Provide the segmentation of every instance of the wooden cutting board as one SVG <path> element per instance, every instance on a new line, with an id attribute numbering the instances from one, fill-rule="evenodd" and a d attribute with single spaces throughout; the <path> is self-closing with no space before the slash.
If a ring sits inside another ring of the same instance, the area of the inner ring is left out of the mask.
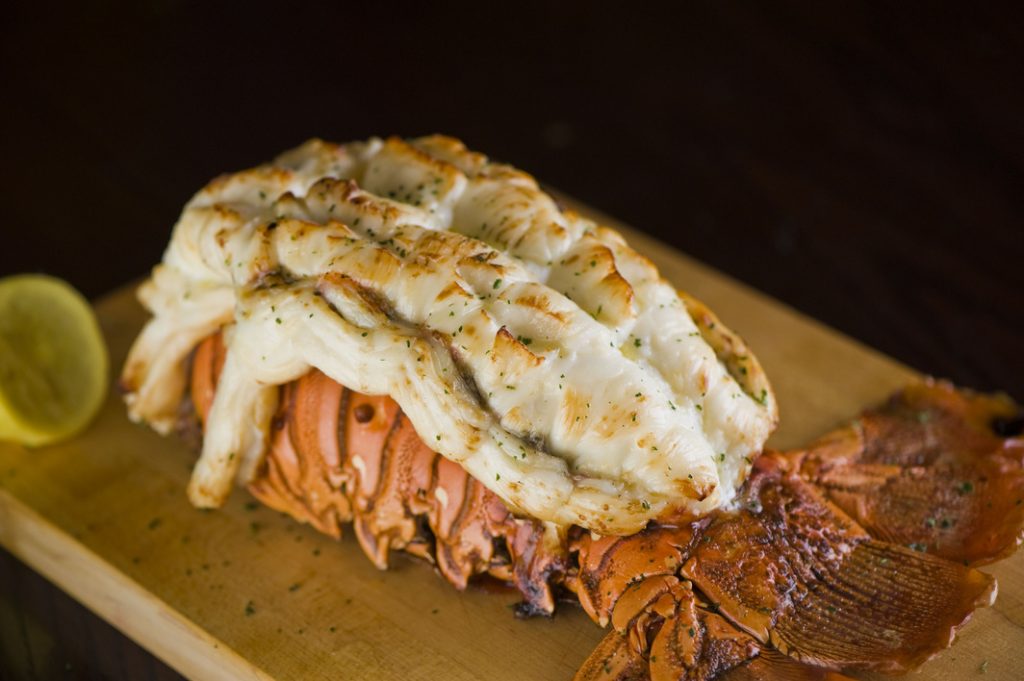
<path id="1" fill-rule="evenodd" d="M 604 633 L 577 608 L 566 606 L 551 620 L 517 621 L 508 607 L 517 600 L 514 594 L 453 590 L 424 564 L 398 555 L 390 572 L 374 570 L 350 536 L 338 543 L 256 504 L 239 489 L 221 511 L 201 512 L 190 507 L 184 493 L 194 454 L 175 438 L 163 438 L 128 421 L 120 398 L 112 391 L 100 416 L 88 431 L 70 443 L 33 451 L 0 442 L 0 544 L 185 675 L 205 679 L 569 679 Z M 799 446 L 914 378 L 914 372 L 649 238 L 585 208 L 581 211 L 622 230 L 637 249 L 651 257 L 668 279 L 706 302 L 752 345 L 776 387 L 783 421 L 771 444 L 778 447 Z M 979 611 L 953 648 L 926 665 L 918 679 L 1020 679 L 1019 654 L 1024 648 L 1024 553 L 989 568 L 1001 582 L 996 607 Z M 96 306 L 116 372 L 145 317 L 129 286 L 101 300 Z"/>

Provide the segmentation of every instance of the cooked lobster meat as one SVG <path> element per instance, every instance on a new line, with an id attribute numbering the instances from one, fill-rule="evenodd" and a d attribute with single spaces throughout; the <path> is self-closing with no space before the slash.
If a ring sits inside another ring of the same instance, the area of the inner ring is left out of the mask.
<path id="1" fill-rule="evenodd" d="M 860 450 L 885 451 L 891 460 L 917 460 L 921 427 L 929 427 L 931 460 L 955 457 L 969 448 L 980 470 L 1020 449 L 1020 440 L 1004 434 L 1017 409 L 1008 399 L 967 393 L 935 381 L 914 385 L 805 449 L 759 456 L 734 508 L 672 524 L 653 524 L 630 536 L 599 536 L 577 527 L 563 533 L 553 525 L 514 516 L 498 497 L 423 442 L 393 400 L 351 392 L 315 370 L 284 387 L 272 425 L 272 447 L 249 490 L 267 504 L 336 537 L 351 522 L 362 549 L 378 567 L 386 567 L 390 550 L 404 550 L 432 562 L 444 578 L 461 590 L 476 576 L 488 575 L 514 585 L 524 597 L 519 614 L 553 614 L 558 596 L 572 594 L 594 622 L 611 630 L 578 673 L 577 679 L 840 679 L 839 670 L 866 669 L 898 674 L 915 668 L 946 647 L 973 611 L 995 599 L 993 577 L 941 555 L 940 544 L 897 545 L 862 525 L 829 497 L 834 486 L 819 485 L 814 461 L 835 460 L 836 442 L 845 442 L 851 431 L 874 433 Z M 208 417 L 225 351 L 216 334 L 200 344 L 193 358 L 190 397 L 199 423 Z M 981 488 L 977 494 L 964 494 L 960 509 L 977 520 L 973 531 L 987 534 L 990 522 L 1002 536 L 1020 536 L 1007 530 L 1008 521 L 985 514 L 989 504 Z M 975 555 L 978 563 L 1007 554 L 1015 542 L 989 543 L 992 553 Z M 1007 469 L 1002 484 L 1016 490 L 1024 478 L 1019 455 L 1017 469 Z M 927 479 L 935 470 L 925 467 L 918 475 Z"/>
<path id="2" fill-rule="evenodd" d="M 196 507 L 218 507 L 238 482 L 267 504 L 336 538 L 350 522 L 365 554 L 381 569 L 397 549 L 425 559 L 459 590 L 481 577 L 516 586 L 523 598 L 519 615 L 552 615 L 560 598 L 574 599 L 608 634 L 577 674 L 577 679 L 841 679 L 842 670 L 908 671 L 944 649 L 976 608 L 993 602 L 996 581 L 974 567 L 1012 553 L 1022 539 L 1024 483 L 1020 409 L 1006 398 L 971 394 L 931 380 L 909 388 L 803 450 L 762 452 L 778 418 L 775 396 L 753 353 L 707 307 L 663 281 L 656 268 L 613 231 L 562 208 L 526 174 L 470 151 L 454 139 L 434 137 L 334 145 L 314 140 L 264 166 L 215 179 L 186 205 L 161 263 L 139 292 L 152 316 L 129 353 L 121 379 L 130 415 L 166 434 L 183 412 L 200 433 L 200 453 L 187 492 Z"/>
<path id="3" fill-rule="evenodd" d="M 774 395 L 753 353 L 703 305 L 666 283 L 651 262 L 631 249 L 619 234 L 560 207 L 526 174 L 471 152 L 451 138 L 431 137 L 408 141 L 393 139 L 339 146 L 314 141 L 281 156 L 274 163 L 214 180 L 187 204 L 161 263 L 140 290 L 140 299 L 154 315 L 131 349 L 121 378 L 131 417 L 168 432 L 186 384 L 183 360 L 200 341 L 225 325 L 225 359 L 188 495 L 196 506 L 221 505 L 235 482 L 250 484 L 266 453 L 281 386 L 316 368 L 337 382 L 368 395 L 388 395 L 434 450 L 472 475 L 515 513 L 568 528 L 574 525 L 605 533 L 637 532 L 650 520 L 706 512 L 731 501 L 778 420 Z"/>

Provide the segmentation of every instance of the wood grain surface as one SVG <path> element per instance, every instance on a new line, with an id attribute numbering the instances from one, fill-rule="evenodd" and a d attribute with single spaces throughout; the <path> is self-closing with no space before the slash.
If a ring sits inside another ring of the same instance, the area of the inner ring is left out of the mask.
<path id="1" fill-rule="evenodd" d="M 8 444 L 0 445 L 0 544 L 185 675 L 194 678 L 310 679 L 353 678 L 398 679 L 568 679 L 603 634 L 577 607 L 563 607 L 553 619 L 516 620 L 509 609 L 516 595 L 472 588 L 462 594 L 453 590 L 422 563 L 396 556 L 394 570 L 378 572 L 350 537 L 338 543 L 255 504 L 239 489 L 223 510 L 202 513 L 189 506 L 183 493 L 194 456 L 178 439 L 161 437 L 127 421 L 121 400 L 112 392 L 97 422 L 82 436 L 67 444 L 32 451 Z M 752 344 L 776 386 L 782 410 L 782 425 L 771 443 L 783 448 L 807 441 L 913 378 L 912 371 L 630 229 L 629 240 L 654 259 L 670 281 L 703 299 Z M 992 679 L 1018 679 L 1017 651 L 1024 647 L 1024 555 L 991 567 L 1001 582 L 996 607 L 980 611 L 954 648 L 924 667 L 920 679 L 966 678 L 984 671 Z M 101 300 L 97 308 L 116 368 L 145 318 L 129 286 Z"/>
<path id="2" fill-rule="evenodd" d="M 16 0 L 5 4 L 0 26 L 0 173 L 4 210 L 0 225 L 0 275 L 39 270 L 67 279 L 94 300 L 142 275 L 157 261 L 184 201 L 211 176 L 257 163 L 312 135 L 342 141 L 378 134 L 450 133 L 498 159 L 508 161 L 910 366 L 983 390 L 1003 389 L 1024 401 L 1024 357 L 1019 309 L 1024 287 L 1024 114 L 1024 2 L 965 3 L 780 0 L 769 3 L 694 2 L 629 6 L 585 2 L 447 3 L 285 3 L 237 5 L 176 0 L 41 3 Z M 0 678 L 164 680 L 178 675 L 0 548 Z"/>

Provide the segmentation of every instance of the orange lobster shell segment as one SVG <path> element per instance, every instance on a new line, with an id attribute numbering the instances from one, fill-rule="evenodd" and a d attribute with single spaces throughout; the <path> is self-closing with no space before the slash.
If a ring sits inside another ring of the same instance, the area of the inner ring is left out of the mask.
<path id="1" fill-rule="evenodd" d="M 877 538 L 942 556 L 955 562 L 979 565 L 1003 558 L 1017 549 L 1024 537 L 1024 414 L 1008 397 L 983 395 L 957 390 L 947 383 L 926 381 L 901 391 L 880 409 L 872 410 L 804 450 L 787 454 L 800 467 L 801 474 L 826 492 L 829 498 Z"/>
<path id="2" fill-rule="evenodd" d="M 612 629 L 577 673 L 577 681 L 641 679 L 841 681 L 840 669 L 864 669 L 896 674 L 915 669 L 947 646 L 975 609 L 993 602 L 995 579 L 964 564 L 991 561 L 1014 550 L 1022 537 L 1024 484 L 1020 411 L 1007 399 L 974 395 L 937 382 L 910 388 L 804 450 L 764 453 L 757 461 L 735 509 L 672 524 L 653 524 L 630 536 L 600 536 L 578 527 L 560 535 L 537 520 L 516 518 L 499 498 L 457 464 L 433 452 L 391 398 L 355 393 L 315 370 L 281 387 L 268 450 L 249 490 L 263 502 L 337 538 L 350 521 L 363 550 L 378 567 L 386 568 L 391 550 L 402 550 L 432 562 L 448 582 L 462 590 L 476 577 L 488 576 L 516 586 L 524 598 L 519 615 L 552 614 L 558 594 L 573 593 L 590 618 Z M 219 335 L 206 339 L 194 353 L 190 394 L 200 425 L 210 408 L 225 353 Z M 944 517 L 955 512 L 960 521 L 936 528 L 922 514 Z"/>
<path id="3" fill-rule="evenodd" d="M 623 537 L 610 536 L 595 538 L 589 534 L 583 534 L 571 547 L 578 552 L 579 571 L 574 586 L 581 605 L 591 618 L 603 626 L 607 624 L 618 601 L 630 587 L 654 576 L 677 574 L 695 536 L 695 527 L 654 526 L 634 535 Z"/>
<path id="4" fill-rule="evenodd" d="M 799 660 L 826 668 L 863 668 L 898 674 L 913 669 L 950 644 L 956 632 L 976 608 L 993 602 L 996 582 L 990 575 L 936 557 L 871 539 L 860 527 L 787 468 L 784 458 L 769 454 L 758 459 L 745 500 L 747 508 L 735 514 L 718 516 L 708 527 L 682 572 L 717 605 L 722 614 L 758 639 Z"/>
<path id="5" fill-rule="evenodd" d="M 249 489 L 262 502 L 337 538 L 344 524 L 351 522 L 362 549 L 378 568 L 387 568 L 390 550 L 402 550 L 433 562 L 450 583 L 462 590 L 475 575 L 489 575 L 515 585 L 524 596 L 522 614 L 552 613 L 556 602 L 551 583 L 562 578 L 568 561 L 567 547 L 560 537 L 551 535 L 540 522 L 515 518 L 498 498 L 456 464 L 434 453 L 423 441 L 393 400 L 385 396 L 367 396 L 344 388 L 315 369 L 282 387 L 278 411 L 273 420 L 270 448 Z M 219 333 L 203 341 L 193 356 L 191 397 L 201 423 L 210 406 L 225 352 Z"/>

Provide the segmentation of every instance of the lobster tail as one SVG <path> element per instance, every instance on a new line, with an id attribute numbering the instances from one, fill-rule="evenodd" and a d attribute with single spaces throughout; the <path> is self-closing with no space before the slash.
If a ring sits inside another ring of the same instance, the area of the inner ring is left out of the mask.
<path id="1" fill-rule="evenodd" d="M 345 524 L 351 523 L 360 546 L 377 568 L 386 569 L 390 550 L 401 550 L 430 561 L 453 586 L 463 590 L 474 576 L 488 575 L 515 585 L 524 597 L 521 614 L 551 614 L 555 606 L 554 586 L 567 569 L 568 549 L 563 538 L 540 522 L 515 518 L 498 498 L 456 464 L 429 449 L 393 400 L 383 396 L 370 396 L 350 391 L 314 369 L 297 380 L 282 387 L 278 410 L 272 421 L 270 449 L 249 490 L 265 504 L 338 539 Z M 213 399 L 219 368 L 223 365 L 224 347 L 219 334 L 208 338 L 196 350 L 193 361 L 191 397 L 201 423 Z"/>
<path id="2" fill-rule="evenodd" d="M 669 681 L 682 679 L 696 681 L 852 681 L 847 677 L 823 668 L 803 664 L 762 645 L 698 599 L 689 582 L 681 582 L 672 577 L 644 581 L 671 585 L 633 612 L 629 621 L 613 621 L 613 627 L 577 672 L 573 681 L 630 681 L 634 680 Z M 616 609 L 617 614 L 628 601 L 624 597 Z"/>
<path id="3" fill-rule="evenodd" d="M 598 623 L 611 622 L 613 629 L 577 676 L 580 681 L 617 679 L 645 673 L 652 679 L 777 678 L 824 679 L 828 670 L 859 668 L 898 673 L 914 669 L 948 645 L 976 608 L 991 604 L 996 590 L 993 577 L 950 561 L 872 539 L 867 532 L 792 471 L 785 456 L 769 452 L 757 461 L 740 510 L 682 528 L 657 527 L 627 538 L 582 536 L 576 543 L 579 577 L 572 583 L 584 608 Z M 777 655 L 752 660 L 770 649 L 789 655 L 785 659 Z"/>
<path id="4" fill-rule="evenodd" d="M 334 145 L 314 140 L 266 165 L 215 179 L 186 205 L 161 263 L 138 293 L 152 317 L 130 350 L 121 379 L 130 416 L 166 434 L 180 414 L 203 438 L 187 493 L 197 507 L 219 507 L 238 482 L 264 503 L 337 538 L 349 523 L 364 553 L 383 570 L 395 550 L 422 557 L 459 590 L 481 577 L 502 580 L 522 592 L 521 615 L 552 614 L 558 595 L 573 595 L 591 618 L 612 630 L 579 673 L 578 679 L 837 679 L 831 672 L 849 667 L 902 673 L 944 649 L 975 608 L 991 603 L 996 582 L 970 566 L 1007 556 L 1024 538 L 1024 413 L 1007 398 L 976 395 L 928 380 L 803 450 L 761 453 L 779 417 L 776 399 L 756 357 L 707 307 L 673 287 L 614 231 L 563 209 L 527 174 L 469 151 L 455 139 L 435 136 Z"/>
<path id="5" fill-rule="evenodd" d="M 895 673 L 915 668 L 951 643 L 956 631 L 977 607 L 991 604 L 996 591 L 993 577 L 939 558 L 875 540 L 837 508 L 822 499 L 818 490 L 785 469 L 783 458 L 767 454 L 758 460 L 745 501 L 747 507 L 733 515 L 716 518 L 708 527 L 689 561 L 683 566 L 683 574 L 714 601 L 725 616 L 761 642 L 808 663 L 834 669 L 863 668 Z"/>
<path id="6" fill-rule="evenodd" d="M 577 673 L 577 681 L 641 679 L 840 681 L 839 670 L 856 668 L 898 673 L 913 669 L 947 646 L 973 611 L 994 599 L 994 578 L 944 557 L 952 543 L 932 545 L 936 556 L 882 541 L 890 514 L 864 512 L 885 507 L 886 491 L 873 507 L 850 491 L 880 466 L 911 470 L 921 480 L 942 479 L 943 466 L 953 462 L 975 471 L 998 465 L 1007 475 L 978 481 L 1015 490 L 1020 484 L 1019 440 L 992 435 L 991 419 L 1008 413 L 1005 402 L 961 394 L 944 385 L 928 385 L 908 391 L 805 450 L 763 454 L 756 462 L 736 510 L 670 524 L 654 524 L 628 536 L 600 536 L 575 527 L 565 535 L 536 520 L 515 517 L 502 501 L 458 465 L 431 450 L 392 399 L 352 392 L 315 369 L 281 388 L 268 451 L 249 489 L 259 500 L 337 538 L 350 522 L 363 551 L 380 568 L 387 568 L 390 551 L 401 550 L 428 560 L 455 588 L 464 589 L 475 577 L 488 576 L 516 586 L 523 596 L 520 615 L 552 614 L 558 591 L 573 593 L 590 618 L 611 630 Z M 200 424 L 210 406 L 224 352 L 218 336 L 206 339 L 193 356 L 191 396 Z M 980 509 L 974 527 L 987 538 L 969 549 L 972 560 L 979 563 L 1012 549 L 1021 530 L 1018 518 L 996 519 Z M 935 421 L 921 438 L 922 419 L 904 417 L 909 405 L 932 412 Z"/>

